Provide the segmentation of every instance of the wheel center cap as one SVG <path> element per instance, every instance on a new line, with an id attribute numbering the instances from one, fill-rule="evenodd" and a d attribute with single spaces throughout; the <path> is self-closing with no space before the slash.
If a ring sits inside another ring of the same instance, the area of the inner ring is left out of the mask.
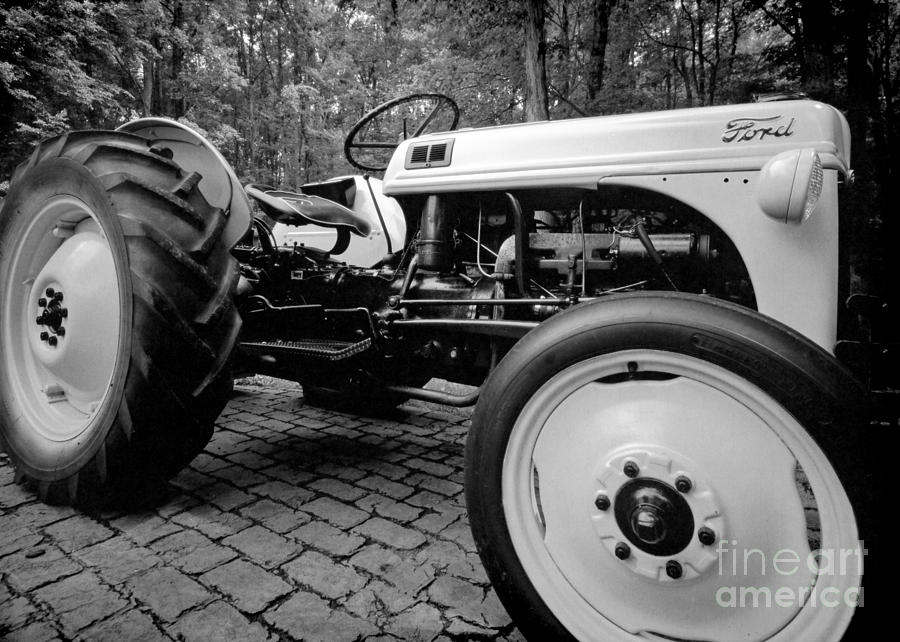
<path id="1" fill-rule="evenodd" d="M 657 479 L 641 477 L 629 481 L 620 488 L 615 499 L 615 516 L 620 529 L 627 539 L 635 546 L 651 555 L 666 556 L 677 554 L 686 548 L 691 542 L 694 530 L 694 517 L 689 505 L 677 490 L 670 485 Z"/>
<path id="2" fill-rule="evenodd" d="M 657 508 L 651 505 L 641 505 L 632 512 L 631 521 L 631 526 L 633 531 L 639 539 L 648 544 L 657 544 L 665 538 L 667 531 L 665 521 Z"/>

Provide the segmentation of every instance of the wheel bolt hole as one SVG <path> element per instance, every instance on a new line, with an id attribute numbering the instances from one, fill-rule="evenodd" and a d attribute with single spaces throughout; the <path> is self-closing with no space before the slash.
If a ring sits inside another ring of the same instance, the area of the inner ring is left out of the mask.
<path id="1" fill-rule="evenodd" d="M 629 558 L 631 553 L 629 546 L 623 542 L 616 543 L 615 554 L 617 558 L 621 560 L 625 560 Z"/>
<path id="2" fill-rule="evenodd" d="M 687 493 L 691 491 L 693 486 L 692 481 L 687 477 L 682 475 L 677 478 L 675 482 L 675 486 L 678 491 L 682 493 Z"/>
<path id="3" fill-rule="evenodd" d="M 671 560 L 666 563 L 666 574 L 671 578 L 676 580 L 681 578 L 683 574 L 683 570 L 681 565 L 678 561 Z"/>
<path id="4" fill-rule="evenodd" d="M 632 461 L 627 461 L 623 467 L 623 471 L 625 475 L 631 478 L 635 478 L 639 475 L 640 471 L 639 467 L 636 462 Z"/>

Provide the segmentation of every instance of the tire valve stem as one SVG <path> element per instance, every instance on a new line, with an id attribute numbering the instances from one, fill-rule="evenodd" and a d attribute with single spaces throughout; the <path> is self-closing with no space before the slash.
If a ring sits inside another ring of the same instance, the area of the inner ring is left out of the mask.
<path id="1" fill-rule="evenodd" d="M 676 580 L 681 578 L 683 574 L 683 570 L 681 564 L 674 560 L 669 560 L 666 564 L 666 574 L 672 579 Z"/>

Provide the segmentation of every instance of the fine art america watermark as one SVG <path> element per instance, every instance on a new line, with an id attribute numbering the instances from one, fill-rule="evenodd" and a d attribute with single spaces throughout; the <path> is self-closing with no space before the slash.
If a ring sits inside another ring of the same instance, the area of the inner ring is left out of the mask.
<path id="1" fill-rule="evenodd" d="M 862 576 L 864 559 L 868 552 L 861 540 L 858 547 L 843 549 L 818 549 L 801 554 L 791 549 L 781 549 L 768 557 L 763 550 L 740 548 L 736 540 L 720 540 L 716 549 L 719 577 L 733 579 L 736 584 L 719 586 L 715 597 L 718 605 L 725 608 L 795 608 L 804 606 L 815 607 L 864 607 L 864 590 L 856 580 L 845 586 L 825 578 L 858 578 Z M 785 582 L 785 578 L 796 578 L 804 575 L 809 578 L 810 582 Z M 753 585 L 740 584 L 740 577 L 753 581 Z"/>

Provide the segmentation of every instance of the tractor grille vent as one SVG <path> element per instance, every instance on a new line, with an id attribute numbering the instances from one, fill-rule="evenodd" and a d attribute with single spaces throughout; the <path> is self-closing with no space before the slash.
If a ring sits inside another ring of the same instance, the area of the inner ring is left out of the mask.
<path id="1" fill-rule="evenodd" d="M 422 168 L 445 167 L 450 165 L 454 139 L 448 139 L 425 144 L 413 144 L 408 148 L 405 165 L 405 169 L 417 169 Z"/>
<path id="2" fill-rule="evenodd" d="M 444 160 L 447 148 L 447 143 L 442 143 L 438 144 L 435 144 L 430 147 L 428 157 L 428 161 L 432 163 L 439 162 Z"/>
<path id="3" fill-rule="evenodd" d="M 412 163 L 421 164 L 427 161 L 429 146 L 425 145 L 420 146 L 414 146 L 412 152 L 410 156 L 410 162 Z"/>

